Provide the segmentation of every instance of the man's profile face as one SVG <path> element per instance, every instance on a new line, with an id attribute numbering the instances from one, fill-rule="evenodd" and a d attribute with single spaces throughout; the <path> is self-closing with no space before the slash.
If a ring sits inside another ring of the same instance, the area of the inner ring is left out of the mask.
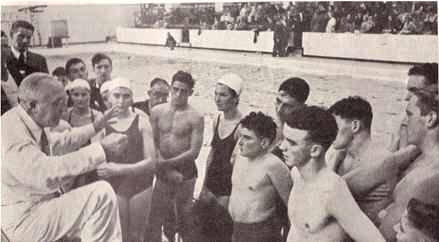
<path id="1" fill-rule="evenodd" d="M 421 111 L 417 104 L 418 96 L 413 95 L 410 99 L 407 105 L 406 110 L 406 114 L 403 120 L 403 124 L 407 127 L 408 142 L 409 144 L 420 145 L 421 141 L 425 134 L 426 127 L 426 123 L 425 119 L 426 117 L 421 115 Z"/>
<path id="2" fill-rule="evenodd" d="M 410 75 L 407 82 L 407 91 L 408 91 L 407 95 L 405 99 L 408 102 L 413 95 L 413 91 L 415 91 L 425 87 L 426 86 L 425 82 L 426 83 L 425 77 L 420 75 Z"/>
<path id="3" fill-rule="evenodd" d="M 178 105 L 186 105 L 189 97 L 192 93 L 192 89 L 189 86 L 189 85 L 183 82 L 178 81 L 174 81 L 171 87 L 171 99 L 172 103 L 174 103 Z"/>
<path id="4" fill-rule="evenodd" d="M 165 103 L 168 101 L 169 93 L 169 88 L 167 85 L 158 83 L 154 85 L 148 91 L 149 98 L 150 96 L 149 102 L 151 107 L 153 107 L 156 105 L 160 104 Z"/>
<path id="5" fill-rule="evenodd" d="M 280 90 L 277 95 L 275 103 L 275 109 L 278 116 L 281 120 L 285 120 L 285 117 L 287 117 L 293 113 L 293 112 L 296 108 L 301 106 L 302 104 L 299 102 L 294 98 L 287 94 L 284 90 Z"/>
<path id="6" fill-rule="evenodd" d="M 62 115 L 67 109 L 66 103 L 67 99 L 66 94 L 63 87 L 60 83 L 50 83 L 38 100 L 32 113 L 32 117 L 35 122 L 42 127 L 55 127 L 58 125 Z"/>
<path id="7" fill-rule="evenodd" d="M 20 51 L 26 51 L 28 48 L 30 44 L 31 38 L 33 34 L 34 33 L 30 30 L 25 28 L 19 27 L 15 33 L 11 36 L 12 40 L 12 46 L 15 50 Z"/>
<path id="8" fill-rule="evenodd" d="M 308 131 L 292 128 L 286 124 L 283 128 L 283 134 L 284 138 L 279 148 L 280 148 L 284 157 L 286 163 L 290 168 L 294 166 L 300 167 L 304 165 L 309 161 L 310 157 L 310 153 L 311 143 L 308 139 Z"/>
<path id="9" fill-rule="evenodd" d="M 86 80 L 88 80 L 88 72 L 86 67 L 84 63 L 80 62 L 74 64 L 69 67 L 69 72 L 68 76 L 70 80 L 71 81 L 72 81 L 79 78 Z"/>
<path id="10" fill-rule="evenodd" d="M 255 132 L 251 130 L 244 127 L 242 127 L 240 131 L 240 137 L 238 141 L 238 144 L 240 148 L 240 152 L 242 156 L 250 158 L 252 158 L 256 157 L 265 151 L 262 145 L 262 139 L 257 136 Z"/>
<path id="11" fill-rule="evenodd" d="M 111 80 L 112 67 L 109 60 L 107 59 L 103 59 L 96 63 L 94 67 L 94 71 L 98 80 L 103 81 Z"/>
<path id="12" fill-rule="evenodd" d="M 333 142 L 333 148 L 338 150 L 347 148 L 351 143 L 354 137 L 354 133 L 351 126 L 351 121 L 349 120 L 343 119 L 339 116 L 337 115 L 333 115 L 335 119 L 337 124 L 338 130 L 336 138 Z"/>

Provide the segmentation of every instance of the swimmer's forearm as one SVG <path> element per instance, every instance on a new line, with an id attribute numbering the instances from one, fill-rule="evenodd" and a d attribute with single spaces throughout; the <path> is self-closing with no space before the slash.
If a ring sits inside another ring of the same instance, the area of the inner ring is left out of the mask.
<path id="1" fill-rule="evenodd" d="M 191 150 L 187 150 L 189 151 L 184 152 L 177 156 L 167 159 L 159 159 L 157 163 L 159 163 L 157 165 L 161 168 L 177 168 L 182 166 L 188 161 L 193 161 L 198 157 L 199 151 L 198 149 L 198 152 Z"/>
<path id="2" fill-rule="evenodd" d="M 377 186 L 383 183 L 390 177 L 394 176 L 398 173 L 400 168 L 406 166 L 416 157 L 420 154 L 420 150 L 415 146 L 412 145 L 393 153 L 384 158 L 383 162 L 376 162 L 372 164 L 360 167 L 344 175 L 343 177 L 347 183 L 352 194 L 356 199 L 360 199 L 367 194 Z"/>
<path id="3" fill-rule="evenodd" d="M 155 171 L 155 162 L 150 159 L 146 159 L 133 164 L 117 164 L 118 166 L 118 175 L 138 175 L 153 176 L 153 175 Z"/>

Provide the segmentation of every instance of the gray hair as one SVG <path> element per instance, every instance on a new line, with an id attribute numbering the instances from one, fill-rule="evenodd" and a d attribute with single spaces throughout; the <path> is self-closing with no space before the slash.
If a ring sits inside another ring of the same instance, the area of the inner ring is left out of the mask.
<path id="1" fill-rule="evenodd" d="M 36 101 L 42 98 L 46 94 L 47 90 L 47 86 L 52 83 L 52 84 L 56 83 L 55 79 L 51 76 L 49 74 L 37 72 L 38 73 L 33 73 L 24 78 L 19 87 L 18 92 L 18 96 L 21 101 L 31 101 L 35 100 Z"/>

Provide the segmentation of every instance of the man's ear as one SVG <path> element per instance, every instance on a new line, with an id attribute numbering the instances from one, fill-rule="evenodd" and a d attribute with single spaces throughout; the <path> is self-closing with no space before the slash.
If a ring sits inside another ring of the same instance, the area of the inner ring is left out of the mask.
<path id="1" fill-rule="evenodd" d="M 151 90 L 148 90 L 147 92 L 149 97 L 151 97 Z"/>
<path id="2" fill-rule="evenodd" d="M 193 91 L 193 87 L 190 92 L 189 96 L 192 96 L 194 89 Z"/>
<path id="3" fill-rule="evenodd" d="M 34 112 L 35 112 L 36 108 L 37 102 L 36 100 L 20 100 L 20 104 L 26 112 L 26 113 L 30 114 Z"/>
<path id="4" fill-rule="evenodd" d="M 310 151 L 310 156 L 314 158 L 316 158 L 320 156 L 320 155 L 323 154 L 323 150 L 324 151 L 322 146 L 317 144 L 312 144 Z"/>
<path id="5" fill-rule="evenodd" d="M 433 128 L 437 126 L 438 124 L 439 126 L 438 121 L 438 116 L 437 112 L 431 111 L 430 113 L 426 115 L 427 128 Z"/>
<path id="6" fill-rule="evenodd" d="M 357 119 L 353 119 L 351 122 L 351 128 L 354 133 L 358 133 L 360 131 L 361 127 L 361 121 Z"/>
<path id="7" fill-rule="evenodd" d="M 270 147 L 271 143 L 271 142 L 268 138 L 264 138 L 263 140 L 262 138 L 261 145 L 263 149 L 268 149 Z"/>

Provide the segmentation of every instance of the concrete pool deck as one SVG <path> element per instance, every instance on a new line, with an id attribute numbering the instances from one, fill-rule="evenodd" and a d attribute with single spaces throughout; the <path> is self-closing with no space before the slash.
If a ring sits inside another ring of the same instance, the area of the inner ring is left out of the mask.
<path id="1" fill-rule="evenodd" d="M 407 72 L 411 65 L 390 63 L 363 61 L 359 61 L 309 57 L 292 56 L 283 58 L 273 57 L 269 54 L 216 50 L 185 48 L 177 48 L 172 51 L 165 47 L 161 46 L 155 46 L 134 44 L 116 43 L 93 43 L 91 44 L 83 44 L 67 45 L 62 48 L 56 48 L 52 49 L 44 48 L 34 48 L 34 51 L 45 56 L 64 55 L 71 55 L 81 53 L 109 52 L 113 51 L 138 55 L 142 55 L 157 56 L 171 58 L 184 58 L 199 61 L 208 61 L 221 62 L 231 64 L 242 64 L 275 68 L 282 68 L 294 70 L 302 72 L 323 75 L 345 75 L 357 78 L 362 78 L 373 79 L 383 81 L 393 81 L 406 83 L 407 77 Z"/>

